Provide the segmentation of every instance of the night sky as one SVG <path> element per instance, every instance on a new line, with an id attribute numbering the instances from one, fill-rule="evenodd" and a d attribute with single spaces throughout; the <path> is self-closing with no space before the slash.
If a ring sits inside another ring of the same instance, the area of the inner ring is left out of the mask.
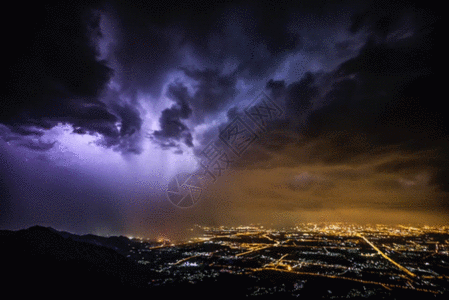
<path id="1" fill-rule="evenodd" d="M 7 73 L 0 96 L 0 229 L 19 229 L 38 224 L 78 233 L 182 237 L 190 224 L 235 225 L 256 222 L 273 226 L 282 226 L 305 222 L 333 221 L 371 223 L 404 223 L 449 224 L 449 146 L 444 92 L 445 64 L 441 10 L 430 1 L 417 2 L 399 1 L 155 1 L 115 1 L 34 3 L 26 4 L 15 2 L 5 13 L 17 14 L 16 22 L 3 18 L 3 71 Z M 179 172 L 192 172 L 198 168 L 202 150 L 237 116 L 244 116 L 244 108 L 263 91 L 284 110 L 282 118 L 270 121 L 269 129 L 232 164 L 232 175 L 223 176 L 205 188 L 200 201 L 193 208 L 181 209 L 168 202 L 166 191 L 169 180 Z"/>

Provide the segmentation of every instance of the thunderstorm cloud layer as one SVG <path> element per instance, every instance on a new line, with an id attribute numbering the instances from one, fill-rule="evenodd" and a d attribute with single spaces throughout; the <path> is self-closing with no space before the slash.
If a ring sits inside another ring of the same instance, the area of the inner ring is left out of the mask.
<path id="1" fill-rule="evenodd" d="M 231 1 L 145 2 L 95 1 L 74 3 L 38 3 L 14 7 L 15 11 L 30 11 L 29 17 L 20 19 L 21 26 L 5 32 L 5 69 L 7 76 L 1 93 L 0 126 L 0 227 L 13 229 L 40 224 L 77 232 L 102 234 L 181 235 L 189 224 L 238 224 L 256 222 L 282 226 L 311 221 L 333 221 L 397 223 L 447 223 L 449 204 L 449 157 L 447 123 L 442 91 L 442 18 L 437 7 L 429 3 L 397 1 L 285 1 L 278 3 L 266 1 Z M 204 188 L 200 203 L 188 210 L 178 209 L 167 200 L 166 187 L 171 178 L 180 172 L 192 172 L 198 168 L 204 147 L 217 138 L 226 125 L 237 117 L 245 118 L 245 108 L 263 91 L 284 111 L 282 118 L 270 122 L 269 127 L 232 165 L 232 172 Z M 11 27 L 4 19 L 4 28 Z"/>

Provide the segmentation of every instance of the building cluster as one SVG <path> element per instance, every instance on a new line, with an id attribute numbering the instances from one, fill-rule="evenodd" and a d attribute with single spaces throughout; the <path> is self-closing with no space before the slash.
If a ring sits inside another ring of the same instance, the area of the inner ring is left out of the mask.
<path id="1" fill-rule="evenodd" d="M 269 277 L 274 273 L 291 275 L 287 281 L 269 287 L 261 285 L 251 291 L 255 295 L 279 291 L 295 293 L 300 291 L 305 282 L 318 279 L 332 279 L 350 282 L 364 289 L 351 288 L 351 295 L 368 295 L 377 289 L 394 290 L 414 290 L 418 292 L 439 294 L 447 291 L 449 284 L 449 227 L 364 225 L 338 223 L 326 224 L 308 223 L 282 229 L 269 229 L 259 225 L 235 227 L 213 227 L 197 226 L 196 230 L 201 229 L 202 235 L 194 239 L 176 244 L 164 242 L 159 244 L 142 243 L 139 249 L 131 249 L 128 256 L 136 261 L 160 272 L 161 277 L 149 284 L 161 285 L 177 282 L 197 283 L 207 279 L 217 279 L 224 273 L 261 279 Z"/>

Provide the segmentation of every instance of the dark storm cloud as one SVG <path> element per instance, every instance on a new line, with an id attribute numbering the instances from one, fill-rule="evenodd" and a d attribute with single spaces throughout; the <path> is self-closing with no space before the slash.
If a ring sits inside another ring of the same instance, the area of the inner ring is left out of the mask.
<path id="1" fill-rule="evenodd" d="M 37 129 L 24 126 L 11 126 L 9 127 L 11 131 L 20 135 L 25 136 L 33 135 L 37 136 L 41 136 L 44 134 L 43 130 L 39 130 Z"/>
<path id="2" fill-rule="evenodd" d="M 110 103 L 109 105 L 114 113 L 120 121 L 120 129 L 118 134 L 110 135 L 105 135 L 105 141 L 111 145 L 114 145 L 113 149 L 125 153 L 129 152 L 132 153 L 139 154 L 143 151 L 141 147 L 141 139 L 140 132 L 143 122 L 136 104 L 116 100 Z"/>
<path id="3" fill-rule="evenodd" d="M 355 51 L 357 50 L 357 44 L 355 41 L 351 40 L 344 40 L 346 41 L 339 42 L 334 45 L 334 47 L 337 53 L 337 57 L 346 57 L 351 54 Z"/>
<path id="4" fill-rule="evenodd" d="M 0 137 L 6 142 L 8 142 L 22 139 L 21 135 L 22 135 L 21 133 L 17 134 L 13 131 L 12 131 L 10 127 L 3 125 L 0 124 Z M 23 135 L 30 135 L 27 129 Z"/>
<path id="5" fill-rule="evenodd" d="M 237 4 L 225 11 L 225 15 L 220 16 L 220 24 L 224 24 L 211 40 L 209 52 L 217 59 L 222 59 L 230 57 L 239 60 L 238 73 L 249 78 L 262 78 L 268 71 L 279 63 L 284 55 L 291 51 L 300 49 L 301 44 L 299 35 L 295 28 L 289 28 L 288 24 L 296 8 L 294 4 L 290 3 L 278 3 L 274 4 L 265 2 L 253 3 L 246 2 Z"/>
<path id="6" fill-rule="evenodd" d="M 121 119 L 121 123 L 120 134 L 123 135 L 131 135 L 140 130 L 143 122 L 139 112 L 136 108 L 126 102 L 123 106 L 118 104 L 113 105 L 114 110 Z"/>
<path id="7" fill-rule="evenodd" d="M 280 97 L 286 86 L 285 81 L 283 80 L 275 80 L 271 79 L 267 82 L 266 87 L 266 89 L 270 91 L 270 95 L 275 99 L 276 99 L 279 97 Z"/>
<path id="8" fill-rule="evenodd" d="M 41 151 L 46 151 L 50 149 L 54 146 L 56 142 L 48 142 L 38 141 L 26 140 L 28 141 L 21 142 L 19 145 L 23 147 L 25 147 L 32 150 Z"/>
<path id="9" fill-rule="evenodd" d="M 28 18 L 22 20 L 25 24 L 22 28 L 27 28 L 20 37 L 16 32 L 9 36 L 12 42 L 7 49 L 10 58 L 6 70 L 8 74 L 6 84 L 7 88 L 2 91 L 2 105 L 0 122 L 9 126 L 12 131 L 25 136 L 31 134 L 42 135 L 43 131 L 31 128 L 32 126 L 43 129 L 49 129 L 61 123 L 67 123 L 72 125 L 76 134 L 100 134 L 103 139 L 97 143 L 121 152 L 141 153 L 139 132 L 143 123 L 136 102 L 121 100 L 119 94 L 107 89 L 106 85 L 115 72 L 105 60 L 99 60 L 100 54 L 99 44 L 104 35 L 100 28 L 101 12 L 101 4 L 92 2 L 88 5 L 73 3 L 65 5 L 55 3 L 37 4 L 30 8 L 35 12 Z M 136 89 L 128 92 L 134 100 Z M 120 123 L 120 130 L 115 126 Z"/>
<path id="10" fill-rule="evenodd" d="M 443 58 L 437 47 L 443 39 L 441 19 L 437 17 L 433 9 L 416 6 L 413 11 L 407 3 L 395 7 L 387 6 L 378 8 L 379 12 L 373 14 L 369 12 L 361 21 L 355 20 L 352 29 L 365 30 L 370 34 L 368 40 L 357 55 L 339 65 L 334 71 L 327 73 L 307 73 L 298 80 L 287 85 L 281 80 L 268 80 L 266 86 L 272 96 L 284 98 L 287 108 L 287 121 L 273 128 L 284 129 L 284 135 L 288 137 L 290 132 L 296 138 L 286 139 L 275 131 L 267 131 L 268 144 L 260 144 L 248 150 L 239 162 L 239 169 L 257 169 L 272 168 L 275 175 L 275 168 L 321 164 L 330 166 L 327 174 L 339 173 L 342 166 L 359 166 L 368 162 L 378 160 L 376 167 L 370 171 L 371 175 L 355 172 L 348 174 L 351 181 L 358 181 L 375 195 L 375 189 L 383 190 L 387 199 L 390 192 L 409 193 L 413 190 L 421 190 L 416 203 L 396 202 L 392 200 L 390 207 L 397 208 L 412 207 L 418 211 L 438 207 L 446 209 L 449 203 L 441 200 L 443 194 L 449 190 L 447 184 L 449 160 L 447 122 L 443 115 L 445 103 L 439 97 L 441 62 Z M 265 152 L 272 141 L 276 141 L 282 146 L 267 152 L 266 161 L 255 161 L 251 158 Z M 344 49 L 351 47 L 350 42 L 336 46 Z M 428 199 L 426 206 L 418 202 L 426 197 L 426 192 Z M 343 177 L 335 181 L 347 183 Z M 392 158 L 382 163 L 389 154 Z M 415 178 L 429 178 L 424 181 Z M 372 5 L 381 5 L 374 1 Z M 404 17 L 411 22 L 404 22 Z"/>
<path id="11" fill-rule="evenodd" d="M 10 145 L 14 145 L 19 147 L 23 147 L 31 150 L 38 151 L 46 151 L 52 149 L 56 142 L 56 141 L 49 142 L 45 142 L 40 138 L 43 134 L 41 130 L 37 130 L 32 128 L 7 126 L 0 124 L 0 137 L 3 141 L 8 143 Z"/>
<path id="12" fill-rule="evenodd" d="M 181 119 L 185 119 L 189 118 L 192 112 L 192 110 L 189 104 L 193 101 L 192 100 L 188 92 L 188 91 L 187 87 L 180 83 L 175 83 L 177 84 L 172 84 L 168 87 L 167 96 L 169 97 L 176 102 L 177 106 L 177 108 L 179 111 L 179 116 Z"/>
<path id="13" fill-rule="evenodd" d="M 22 111 L 27 110 L 34 113 L 37 109 L 42 114 L 40 107 L 48 105 L 63 105 L 65 99 L 56 98 L 83 97 L 96 97 L 113 72 L 102 62 L 96 60 L 96 51 L 89 38 L 89 33 L 98 28 L 97 16 L 91 14 L 87 8 L 74 3 L 61 5 L 34 5 L 28 9 L 34 10 L 30 17 L 22 19 L 28 26 L 22 26 L 24 32 L 6 32 L 11 43 L 6 48 L 9 59 L 7 67 L 7 88 L 2 91 L 3 97 L 9 103 L 2 110 L 2 122 L 12 122 L 18 117 L 20 122 L 28 120 L 19 118 Z M 85 101 L 90 104 L 90 99 Z"/>
<path id="14" fill-rule="evenodd" d="M 154 97 L 158 97 L 166 80 L 165 76 L 171 71 L 179 68 L 182 64 L 184 47 L 193 46 L 193 53 L 198 56 L 207 43 L 209 34 L 214 28 L 215 18 L 218 12 L 223 8 L 224 4 L 214 3 L 209 1 L 183 2 L 176 1 L 172 2 L 161 1 L 141 2 L 137 3 L 113 1 L 111 12 L 120 29 L 116 32 L 118 43 L 114 50 L 114 55 L 120 65 L 120 80 L 123 85 L 123 89 L 130 92 L 137 89 L 151 93 Z"/>
<path id="15" fill-rule="evenodd" d="M 30 125 L 48 129 L 58 124 L 58 122 L 69 123 L 77 128 L 76 132 L 95 132 L 110 136 L 117 134 L 110 127 L 117 119 L 98 99 L 99 95 L 113 73 L 112 69 L 107 66 L 105 61 L 97 60 L 98 52 L 94 43 L 102 36 L 99 30 L 99 15 L 94 13 L 90 8 L 94 7 L 72 2 L 63 4 L 58 3 L 32 4 L 26 9 L 34 12 L 21 20 L 20 32 L 7 30 L 5 40 L 9 41 L 8 47 L 5 47 L 7 60 L 5 68 L 6 76 L 5 88 L 1 91 L 2 103 L 0 118 L 0 122 L 8 125 L 18 133 L 25 135 L 30 133 L 24 131 L 20 132 L 16 130 Z M 21 11 L 22 7 L 16 10 Z"/>
<path id="16" fill-rule="evenodd" d="M 437 44 L 439 36 L 426 30 L 430 23 L 436 29 L 440 20 L 425 10 L 410 11 L 406 9 L 411 5 L 383 6 L 377 3 L 380 16 L 384 13 L 388 16 L 387 32 L 382 33 L 382 39 L 371 37 L 366 43 L 357 56 L 341 64 L 335 71 L 325 74 L 308 72 L 297 81 L 286 86 L 285 82 L 269 80 L 266 86 L 273 95 L 285 97 L 287 119 L 292 125 L 299 121 L 307 121 L 303 128 L 290 128 L 310 140 L 326 136 L 336 149 L 343 149 L 344 158 L 365 152 L 376 147 L 400 144 L 409 149 L 418 150 L 422 148 L 431 148 L 441 144 L 443 138 L 447 136 L 447 122 L 441 114 L 444 104 L 440 101 L 436 91 L 440 88 L 438 83 L 439 52 L 431 46 Z M 386 38 L 390 32 L 399 30 L 401 25 L 400 20 L 404 14 L 415 20 L 412 35 L 393 38 Z M 353 30 L 362 26 L 378 28 L 376 13 L 353 26 Z M 377 29 L 371 29 L 375 34 Z"/>
<path id="17" fill-rule="evenodd" d="M 21 32 L 5 32 L 8 43 L 5 56 L 7 79 L 1 95 L 0 124 L 0 151 L 1 159 L 0 190 L 6 213 L 0 216 L 0 224 L 28 224 L 32 222 L 47 222 L 63 226 L 69 223 L 79 231 L 87 224 L 90 228 L 107 227 L 125 231 L 160 223 L 169 229 L 177 226 L 168 215 L 175 207 L 159 208 L 168 203 L 162 190 L 156 195 L 146 186 L 142 188 L 142 203 L 135 205 L 134 182 L 139 171 L 132 168 L 129 173 L 116 172 L 115 154 L 104 158 L 113 165 L 106 170 L 94 170 L 86 177 L 82 168 L 62 169 L 52 167 L 53 158 L 45 154 L 57 152 L 58 143 L 42 137 L 46 131 L 59 123 L 72 124 L 74 134 L 90 134 L 100 136 L 96 143 L 123 153 L 142 153 L 142 131 L 147 125 L 144 115 L 159 121 L 160 128 L 151 134 L 152 142 L 181 155 L 186 145 L 198 154 L 205 144 L 216 139 L 225 122 L 216 126 L 227 109 L 228 122 L 244 112 L 236 102 L 264 84 L 271 98 L 285 105 L 286 119 L 277 121 L 233 166 L 237 172 L 235 186 L 215 185 L 220 201 L 204 200 L 199 206 L 203 211 L 191 221 L 227 219 L 220 209 L 229 209 L 230 219 L 241 213 L 242 220 L 287 218 L 292 214 L 327 211 L 329 215 L 352 208 L 361 216 L 371 212 L 368 208 L 428 210 L 447 207 L 448 175 L 449 165 L 446 120 L 442 117 L 446 107 L 437 93 L 442 87 L 438 82 L 444 60 L 435 49 L 443 49 L 442 23 L 431 8 L 403 1 L 282 1 L 236 1 L 232 2 L 196 1 L 158 1 L 136 2 L 106 1 L 100 5 L 83 6 L 78 3 L 30 4 L 34 15 L 16 21 L 23 24 Z M 148 169 L 177 165 L 169 154 L 167 161 L 154 163 Z M 21 160 L 21 153 L 33 152 L 37 160 Z M 222 199 L 227 197 L 235 201 L 237 207 Z M 354 218 L 354 210 L 344 215 Z M 3 28 L 12 27 L 6 20 Z M 175 103 L 167 105 L 167 97 Z M 167 95 L 160 97 L 166 87 Z"/>
<path id="18" fill-rule="evenodd" d="M 196 89 L 195 93 L 191 100 L 192 105 L 198 113 L 197 118 L 200 118 L 208 114 L 217 112 L 222 109 L 224 104 L 228 101 L 231 100 L 236 93 L 236 77 L 234 74 L 228 75 L 220 75 L 219 71 L 210 69 L 202 70 L 192 70 L 186 68 L 182 69 L 187 76 L 196 81 L 195 87 Z"/>
<path id="19" fill-rule="evenodd" d="M 279 3 L 240 1 L 221 3 L 205 1 L 196 1 L 191 3 L 151 1 L 151 4 L 139 3 L 134 4 L 119 2 L 113 3 L 111 9 L 119 27 L 118 43 L 113 52 L 120 65 L 119 76 L 125 90 L 141 89 L 157 96 L 161 93 L 163 83 L 168 72 L 181 66 L 192 67 L 182 62 L 187 50 L 199 60 L 192 62 L 194 68 L 186 72 L 200 81 L 200 92 L 196 97 L 198 106 L 202 105 L 202 111 L 196 114 L 204 116 L 220 108 L 221 98 L 229 96 L 223 93 L 231 93 L 233 78 L 219 75 L 221 71 L 216 69 L 213 71 L 209 68 L 227 68 L 226 64 L 236 65 L 229 70 L 239 75 L 260 78 L 271 68 L 276 66 L 286 54 L 300 49 L 299 25 L 291 26 L 303 13 L 332 13 L 333 4 L 319 5 L 298 3 L 293 1 Z M 210 94 L 211 89 L 218 84 L 222 91 Z M 204 99 L 211 96 L 216 99 Z M 191 106 L 195 108 L 195 102 Z"/>
<path id="20" fill-rule="evenodd" d="M 231 108 L 227 111 L 227 119 L 230 121 L 237 117 L 240 113 L 239 112 L 239 108 L 236 106 L 235 106 Z"/>
<path id="21" fill-rule="evenodd" d="M 118 43 L 115 47 L 113 53 L 119 64 L 117 68 L 117 75 L 122 85 L 122 89 L 128 93 L 133 93 L 137 90 L 145 91 L 150 93 L 157 97 L 159 96 L 163 85 L 166 79 L 165 76 L 170 69 L 176 67 L 180 62 L 176 52 L 178 45 L 174 44 L 176 41 L 170 34 L 163 29 L 156 28 L 150 17 L 136 13 L 131 16 L 126 15 L 126 12 L 119 12 L 117 17 L 119 20 L 120 30 L 116 32 Z M 143 19 L 138 19 L 140 15 Z"/>
<path id="22" fill-rule="evenodd" d="M 187 146 L 192 147 L 193 143 L 192 133 L 183 120 L 189 119 L 194 123 L 199 124 L 203 123 L 206 116 L 219 113 L 229 101 L 233 100 L 233 97 L 236 93 L 236 79 L 235 75 L 220 75 L 218 70 L 207 69 L 201 70 L 185 68 L 181 68 L 186 75 L 195 81 L 194 85 L 195 91 L 191 97 L 186 86 L 179 82 L 169 85 L 167 92 L 167 97 L 177 102 L 173 106 L 162 111 L 162 115 L 159 120 L 161 129 L 153 133 L 154 140 L 162 143 L 163 147 L 168 149 L 172 146 L 177 147 L 178 143 L 167 143 L 167 140 L 178 141 L 183 141 Z"/>
<path id="23" fill-rule="evenodd" d="M 307 112 L 312 104 L 312 101 L 319 95 L 319 91 L 314 81 L 314 77 L 311 73 L 307 72 L 302 79 L 298 82 L 293 83 L 288 86 L 287 91 L 286 105 L 287 113 L 297 117 L 298 116 Z"/>
<path id="24" fill-rule="evenodd" d="M 378 0 L 374 1 L 370 1 L 364 10 L 351 16 L 352 23 L 349 29 L 352 32 L 356 32 L 362 29 L 364 29 L 382 38 L 386 38 L 390 34 L 398 28 L 398 26 L 405 25 L 402 22 L 408 21 L 410 26 L 419 26 L 420 18 L 421 16 L 428 17 L 423 15 L 428 13 L 435 9 L 435 7 L 431 8 L 429 4 L 423 1 L 414 3 L 410 1 L 398 0 L 388 1 L 390 0 Z M 418 10 L 421 15 L 414 14 Z M 437 11 L 433 11 L 434 14 Z M 410 22 L 414 22 L 411 25 Z"/>
<path id="25" fill-rule="evenodd" d="M 324 98 L 323 102 L 328 104 L 321 109 L 314 111 L 311 116 L 307 132 L 312 136 L 318 136 L 333 131 L 339 131 L 362 132 L 366 134 L 373 145 L 382 145 L 403 144 L 408 147 L 417 149 L 425 147 L 432 147 L 447 134 L 447 123 L 441 114 L 443 106 L 436 93 L 438 86 L 437 82 L 436 65 L 432 62 L 437 52 L 428 50 L 429 36 L 417 33 L 414 37 L 394 42 L 376 42 L 369 40 L 358 56 L 342 64 L 337 73 L 345 79 L 335 82 L 331 90 Z"/>
<path id="26" fill-rule="evenodd" d="M 99 133 L 107 137 L 118 137 L 118 131 L 114 124 L 120 120 L 114 114 L 110 113 L 105 104 L 98 102 L 95 104 L 87 104 L 73 101 L 66 109 L 65 111 L 60 110 L 55 112 L 56 116 L 54 119 L 63 121 L 73 125 L 73 126 L 78 132 Z"/>
<path id="27" fill-rule="evenodd" d="M 193 141 L 191 133 L 188 127 L 184 124 L 183 120 L 189 118 L 192 113 L 192 110 L 189 103 L 193 100 L 189 95 L 187 87 L 178 81 L 177 83 L 168 85 L 167 96 L 176 102 L 173 106 L 162 111 L 162 115 L 159 121 L 161 129 L 154 132 L 150 137 L 152 137 L 154 141 L 158 142 L 164 149 L 175 147 L 179 147 L 179 141 L 181 141 L 189 147 L 193 147 Z"/>
<path id="28" fill-rule="evenodd" d="M 164 110 L 160 119 L 161 130 L 154 131 L 153 135 L 156 139 L 161 141 L 165 148 L 172 146 L 176 146 L 177 144 L 173 142 L 169 143 L 165 142 L 168 140 L 174 140 L 178 141 L 184 138 L 184 142 L 189 145 L 191 144 L 191 134 L 187 126 L 181 121 L 180 114 L 180 109 L 176 107 L 172 107 Z"/>
<path id="29" fill-rule="evenodd" d="M 21 34 L 7 33 L 11 44 L 7 49 L 10 59 L 7 66 L 8 80 L 3 95 L 5 106 L 0 117 L 0 123 L 17 126 L 24 124 L 49 129 L 60 122 L 73 124 L 75 134 L 98 133 L 104 136 L 103 145 L 115 146 L 130 138 L 138 140 L 131 132 L 140 130 L 141 122 L 137 111 L 126 108 L 127 114 L 110 103 L 106 106 L 98 99 L 112 75 L 122 90 L 134 99 L 140 90 L 158 96 L 169 72 L 180 67 L 187 48 L 208 65 L 218 68 L 184 69 L 187 75 L 197 81 L 198 89 L 191 102 L 196 122 L 200 122 L 205 116 L 217 112 L 234 96 L 237 74 L 260 77 L 271 67 L 276 65 L 286 53 L 299 49 L 300 39 L 296 28 L 289 25 L 297 14 L 316 12 L 318 8 L 310 4 L 283 3 L 279 4 L 243 2 L 225 3 L 212 3 L 206 0 L 190 3 L 179 2 L 168 4 L 159 0 L 148 3 L 124 3 L 114 1 L 106 3 L 93 3 L 84 6 L 77 2 L 66 5 L 57 4 L 35 5 L 29 9 L 35 11 L 32 17 L 23 20 L 27 29 Z M 225 59 L 235 60 L 236 66 L 235 72 L 230 75 L 222 75 L 220 69 Z M 113 36 L 114 42 L 109 44 L 108 54 L 100 53 L 99 45 L 104 37 Z M 112 25 L 101 25 L 102 18 L 109 18 Z M 120 133 L 114 124 L 122 121 Z M 164 119 L 172 119 L 171 113 L 165 113 Z M 332 11 L 327 3 L 323 11 Z M 114 147 L 126 153 L 126 148 Z M 100 55 L 109 61 L 99 60 Z M 124 144 L 134 143 L 128 140 Z"/>

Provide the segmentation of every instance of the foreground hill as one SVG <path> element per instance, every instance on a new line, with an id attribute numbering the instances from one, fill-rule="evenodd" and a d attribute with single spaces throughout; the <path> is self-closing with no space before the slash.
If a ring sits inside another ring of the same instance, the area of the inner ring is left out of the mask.
<path id="1" fill-rule="evenodd" d="M 129 260 L 117 252 L 107 247 L 75 240 L 53 229 L 37 226 L 18 231 L 0 231 L 1 258 L 3 270 L 7 272 L 7 277 L 3 281 L 6 287 L 19 283 L 25 290 L 40 290 L 51 289 L 55 287 L 68 289 L 72 291 L 81 290 L 102 290 L 110 292 L 137 289 L 145 289 L 148 281 L 156 275 L 142 266 Z"/>
<path id="2" fill-rule="evenodd" d="M 22 295 L 33 296 L 42 295 L 62 297 L 69 295 L 75 295 L 81 297 L 88 295 L 94 295 L 99 297 L 110 296 L 117 296 L 164 295 L 164 297 L 184 297 L 188 295 L 195 296 L 195 299 L 209 299 L 218 295 L 229 297 L 243 298 L 248 287 L 252 286 L 253 281 L 243 276 L 224 274 L 215 280 L 206 280 L 193 284 L 176 282 L 162 286 L 155 286 L 148 283 L 157 280 L 161 280 L 164 276 L 148 267 L 131 260 L 119 252 L 126 252 L 119 246 L 128 247 L 134 242 L 124 237 L 114 237 L 108 238 L 91 235 L 80 236 L 41 226 L 35 226 L 27 229 L 16 231 L 0 230 L 0 260 L 4 277 L 1 286 L 3 291 L 12 290 L 15 295 Z M 176 274 L 169 274 L 169 278 L 176 278 Z"/>

